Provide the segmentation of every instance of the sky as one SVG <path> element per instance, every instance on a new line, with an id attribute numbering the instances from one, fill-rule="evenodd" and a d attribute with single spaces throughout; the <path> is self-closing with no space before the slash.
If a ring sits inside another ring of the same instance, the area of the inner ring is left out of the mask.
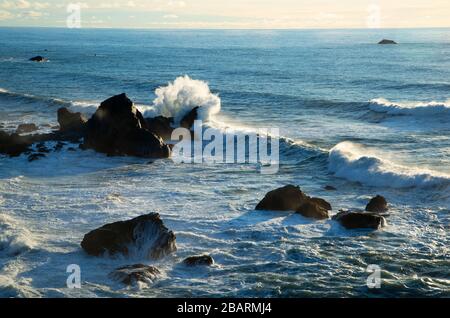
<path id="1" fill-rule="evenodd" d="M 411 28 L 434 27 L 450 27 L 450 0 L 444 0 L 112 0 L 108 1 L 100 0 L 65 1 L 58 0 L 0 0 L 0 26 L 82 27 L 91 28 L 152 28 L 259 29 L 336 28 Z"/>

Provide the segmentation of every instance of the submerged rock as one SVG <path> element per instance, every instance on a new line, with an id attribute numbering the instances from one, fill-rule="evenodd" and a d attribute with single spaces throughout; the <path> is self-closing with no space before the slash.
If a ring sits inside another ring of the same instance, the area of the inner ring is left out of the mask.
<path id="1" fill-rule="evenodd" d="M 301 205 L 300 207 L 296 212 L 307 218 L 312 218 L 320 220 L 327 219 L 329 218 L 328 210 L 326 209 L 316 202 L 312 201 L 308 201 Z"/>
<path id="2" fill-rule="evenodd" d="M 118 281 L 126 285 L 133 285 L 139 282 L 150 284 L 154 282 L 158 277 L 161 273 L 156 267 L 139 264 L 131 265 L 118 268 L 112 272 L 108 276 L 112 279 Z"/>
<path id="3" fill-rule="evenodd" d="M 165 226 L 157 213 L 150 214 L 141 216 L 128 221 L 121 221 L 105 225 L 85 235 L 81 243 L 81 247 L 90 255 L 97 256 L 101 256 L 106 253 L 113 255 L 118 254 L 129 255 L 132 250 L 137 251 L 144 254 L 148 259 L 159 259 L 172 252 L 176 251 L 176 237 L 173 232 L 168 230 Z"/>
<path id="4" fill-rule="evenodd" d="M 42 158 L 45 158 L 46 156 L 45 154 L 39 153 L 35 153 L 28 156 L 28 161 L 31 162 L 38 160 Z"/>
<path id="5" fill-rule="evenodd" d="M 214 264 L 214 259 L 209 255 L 203 255 L 199 256 L 194 256 L 186 258 L 183 262 L 184 265 L 189 266 L 210 266 Z"/>
<path id="6" fill-rule="evenodd" d="M 295 211 L 299 212 L 300 208 L 306 203 L 311 203 L 323 209 L 328 210 L 332 210 L 330 203 L 320 198 L 312 198 L 303 193 L 298 186 L 291 185 L 287 185 L 287 186 L 270 191 L 256 207 L 256 210 L 290 211 Z M 306 208 L 310 211 L 312 207 L 309 204 Z"/>
<path id="7" fill-rule="evenodd" d="M 87 119 L 82 114 L 78 112 L 76 113 L 72 112 L 65 107 L 58 109 L 57 115 L 57 119 L 60 126 L 60 131 L 76 131 L 83 132 L 86 128 Z"/>
<path id="8" fill-rule="evenodd" d="M 332 186 L 328 185 L 324 187 L 325 190 L 330 191 L 337 191 L 337 188 L 336 188 Z"/>
<path id="9" fill-rule="evenodd" d="M 332 218 L 343 226 L 348 229 L 373 229 L 378 230 L 386 225 L 386 221 L 384 217 L 379 215 L 375 213 L 346 211 L 342 211 Z"/>
<path id="10" fill-rule="evenodd" d="M 41 56 L 36 56 L 34 57 L 33 57 L 29 59 L 30 61 L 39 62 L 43 62 L 47 61 L 47 59 Z"/>
<path id="11" fill-rule="evenodd" d="M 23 133 L 28 133 L 33 132 L 38 130 L 38 127 L 33 123 L 24 123 L 26 124 L 22 124 L 18 125 L 17 130 L 16 128 L 16 133 L 20 134 Z"/>
<path id="12" fill-rule="evenodd" d="M 170 156 L 170 148 L 165 144 L 161 138 L 148 130 L 148 125 L 140 112 L 136 108 L 133 103 L 124 93 L 110 98 L 101 103 L 95 114 L 89 120 L 87 124 L 87 131 L 84 146 L 109 155 L 128 155 L 140 157 L 167 158 Z"/>
<path id="13" fill-rule="evenodd" d="M 395 41 L 387 39 L 385 39 L 381 40 L 378 44 L 384 44 L 382 45 L 389 44 L 397 44 Z"/>
<path id="14" fill-rule="evenodd" d="M 369 212 L 382 213 L 388 211 L 388 204 L 386 200 L 383 196 L 377 195 L 376 197 L 372 198 L 368 204 L 367 205 L 365 210 Z"/>

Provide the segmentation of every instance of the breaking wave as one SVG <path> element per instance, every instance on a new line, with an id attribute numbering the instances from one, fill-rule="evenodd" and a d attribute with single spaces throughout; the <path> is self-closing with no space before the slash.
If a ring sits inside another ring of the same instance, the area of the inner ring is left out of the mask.
<path id="1" fill-rule="evenodd" d="M 435 116 L 450 116 L 450 100 L 443 102 L 438 102 L 434 101 L 430 102 L 393 102 L 383 98 L 371 99 L 369 106 L 370 110 L 380 113 L 385 113 L 389 115 L 401 115 L 420 116 L 424 117 Z"/>
<path id="2" fill-rule="evenodd" d="M 333 173 L 338 177 L 344 178 L 351 181 L 358 182 L 371 186 L 399 188 L 420 187 L 446 186 L 450 185 L 450 176 L 433 171 L 402 166 L 381 158 L 374 154 L 370 154 L 370 151 L 362 146 L 349 142 L 342 142 L 330 150 L 329 157 L 329 171 Z"/>

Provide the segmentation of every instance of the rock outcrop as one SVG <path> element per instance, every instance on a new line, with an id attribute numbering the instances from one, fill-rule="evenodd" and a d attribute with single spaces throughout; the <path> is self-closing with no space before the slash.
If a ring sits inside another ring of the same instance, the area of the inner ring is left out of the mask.
<path id="1" fill-rule="evenodd" d="M 387 39 L 384 39 L 382 40 L 377 44 L 387 45 L 385 44 L 397 44 L 395 41 Z"/>
<path id="2" fill-rule="evenodd" d="M 172 252 L 176 251 L 176 238 L 173 232 L 169 230 L 165 227 L 158 213 L 153 213 L 145 215 L 126 221 L 121 221 L 105 225 L 86 234 L 80 246 L 90 255 L 96 256 L 121 254 L 126 256 L 133 252 L 141 254 L 150 259 L 159 259 Z"/>
<path id="3" fill-rule="evenodd" d="M 38 127 L 33 123 L 24 123 L 26 124 L 22 124 L 18 125 L 17 130 L 16 128 L 16 133 L 20 134 L 25 133 L 30 133 L 38 130 Z"/>
<path id="4" fill-rule="evenodd" d="M 39 62 L 43 62 L 47 61 L 47 59 L 41 56 L 36 56 L 34 57 L 33 57 L 29 59 L 30 61 Z"/>
<path id="5" fill-rule="evenodd" d="M 186 258 L 183 262 L 184 265 L 189 266 L 210 266 L 214 264 L 214 259 L 209 255 L 203 255 L 199 256 L 194 256 Z"/>
<path id="6" fill-rule="evenodd" d="M 297 209 L 296 213 L 298 213 L 305 217 L 310 218 L 321 220 L 330 218 L 329 217 L 328 210 L 316 202 L 312 201 L 307 201 Z"/>
<path id="7" fill-rule="evenodd" d="M 369 212 L 379 213 L 383 213 L 387 211 L 388 211 L 388 204 L 386 200 L 383 196 L 377 195 L 376 197 L 372 198 L 368 204 L 367 205 L 365 210 Z"/>
<path id="8" fill-rule="evenodd" d="M 112 97 L 102 102 L 96 112 L 89 120 L 87 124 L 87 130 L 85 139 L 84 148 L 90 148 L 109 155 L 127 155 L 140 157 L 159 158 L 169 158 L 171 151 L 169 146 L 165 144 L 161 138 L 148 130 L 148 125 L 140 112 L 136 108 L 133 103 L 125 94 L 121 94 Z"/>
<path id="9" fill-rule="evenodd" d="M 151 118 L 147 118 L 146 120 L 148 125 L 148 130 L 155 134 L 159 136 L 164 140 L 171 140 L 172 133 L 174 129 L 172 126 L 173 122 L 173 118 L 167 118 L 162 116 L 158 116 L 158 117 Z"/>
<path id="10" fill-rule="evenodd" d="M 129 286 L 134 285 L 140 282 L 143 283 L 150 284 L 154 282 L 158 277 L 161 273 L 156 267 L 139 264 L 134 265 L 126 266 L 118 268 L 112 272 L 108 275 L 111 279 L 122 283 Z"/>
<path id="11" fill-rule="evenodd" d="M 295 211 L 305 216 L 319 219 L 328 218 L 328 210 L 332 210 L 332 205 L 325 200 L 320 198 L 312 198 L 303 193 L 298 186 L 288 185 L 287 186 L 270 191 L 256 207 L 256 210 L 288 211 Z"/>
<path id="12" fill-rule="evenodd" d="M 372 229 L 376 230 L 381 228 L 386 225 L 386 221 L 384 217 L 379 215 L 375 213 L 346 211 L 342 211 L 333 217 L 333 220 L 337 221 L 343 226 L 348 229 Z"/>
<path id="13" fill-rule="evenodd" d="M 75 131 L 83 133 L 85 132 L 87 120 L 80 112 L 75 113 L 71 111 L 64 107 L 59 109 L 58 110 L 57 115 L 57 119 L 60 127 L 60 131 L 68 132 L 69 131 Z"/>
<path id="14" fill-rule="evenodd" d="M 197 121 L 198 117 L 198 113 L 199 107 L 195 107 L 186 115 L 184 116 L 180 122 L 180 127 L 185 128 L 190 130 L 193 126 L 196 119 Z"/>

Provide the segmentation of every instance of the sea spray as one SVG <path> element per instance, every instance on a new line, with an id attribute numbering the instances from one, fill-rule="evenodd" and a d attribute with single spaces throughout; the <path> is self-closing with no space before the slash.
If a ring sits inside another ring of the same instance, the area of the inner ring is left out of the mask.
<path id="1" fill-rule="evenodd" d="M 173 82 L 169 82 L 167 86 L 161 87 L 155 90 L 156 97 L 153 102 L 154 109 L 146 112 L 145 115 L 151 117 L 157 116 L 174 117 L 175 124 L 179 124 L 182 118 L 195 107 L 200 107 L 198 112 L 199 118 L 204 121 L 208 121 L 212 116 L 220 112 L 221 106 L 221 99 L 215 94 L 211 93 L 209 86 L 206 82 L 192 79 L 188 75 L 176 78 Z"/>

